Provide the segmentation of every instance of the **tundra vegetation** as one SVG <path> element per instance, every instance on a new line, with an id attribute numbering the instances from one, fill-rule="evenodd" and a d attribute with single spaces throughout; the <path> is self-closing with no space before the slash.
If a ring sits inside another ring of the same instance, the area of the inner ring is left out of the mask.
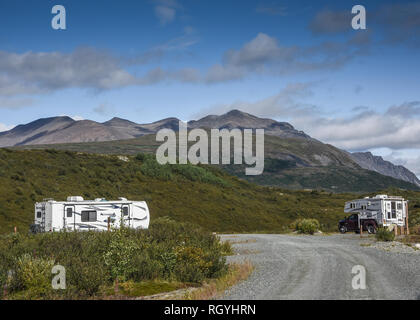
<path id="1" fill-rule="evenodd" d="M 188 221 L 196 224 L 208 231 L 230 233 L 240 232 L 257 233 L 281 233 L 291 231 L 289 227 L 292 222 L 298 219 L 318 219 L 322 231 L 336 231 L 338 221 L 343 218 L 343 207 L 345 202 L 361 196 L 373 196 L 380 193 L 400 195 L 409 200 L 409 212 L 410 226 L 420 225 L 420 192 L 397 189 L 379 190 L 375 192 L 358 194 L 352 193 L 334 193 L 322 190 L 290 190 L 277 187 L 261 186 L 236 178 L 215 167 L 207 165 L 159 165 L 151 155 L 141 154 L 134 156 L 119 157 L 115 155 L 104 155 L 52 150 L 18 150 L 0 149 L 0 234 L 12 232 L 15 226 L 21 234 L 27 231 L 34 218 L 34 203 L 45 198 L 64 200 L 70 195 L 80 195 L 87 199 L 99 198 L 116 199 L 122 196 L 130 199 L 147 201 L 151 214 L 151 220 L 161 217 L 167 216 L 176 221 Z"/>
<path id="2" fill-rule="evenodd" d="M 4 235 L 0 238 L 0 282 L 1 290 L 0 297 L 8 299 L 57 299 L 104 298 L 114 295 L 130 295 L 138 296 L 154 294 L 163 291 L 169 291 L 187 286 L 198 285 L 205 281 L 225 277 L 230 273 L 225 262 L 224 252 L 229 244 L 222 244 L 217 237 L 197 226 L 187 223 L 179 223 L 167 218 L 153 220 L 148 230 L 133 230 L 125 228 L 108 232 L 63 232 L 32 235 L 19 233 Z M 66 290 L 54 290 L 51 285 L 53 275 L 51 271 L 53 266 L 59 264 L 66 268 Z"/>

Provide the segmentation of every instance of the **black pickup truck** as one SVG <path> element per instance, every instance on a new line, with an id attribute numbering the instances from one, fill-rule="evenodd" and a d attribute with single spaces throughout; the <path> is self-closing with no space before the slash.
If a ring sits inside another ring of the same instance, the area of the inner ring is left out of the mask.
<path id="1" fill-rule="evenodd" d="M 346 217 L 343 219 L 339 221 L 338 228 L 341 233 L 352 232 L 360 233 L 360 224 L 362 225 L 363 229 L 363 231 L 367 231 L 370 235 L 376 233 L 377 225 L 377 223 L 375 219 L 359 219 L 359 215 L 357 214 L 353 214 L 348 217 Z"/>

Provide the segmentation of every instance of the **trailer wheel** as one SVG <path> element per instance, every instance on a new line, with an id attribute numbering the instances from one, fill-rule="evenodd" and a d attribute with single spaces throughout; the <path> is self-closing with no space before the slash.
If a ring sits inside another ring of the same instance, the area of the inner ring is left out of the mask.
<path id="1" fill-rule="evenodd" d="M 370 224 L 368 225 L 367 226 L 367 230 L 369 234 L 374 234 L 376 233 L 376 229 L 374 225 Z"/>
<path id="2" fill-rule="evenodd" d="M 344 226 L 340 226 L 339 229 L 340 233 L 344 234 L 345 233 L 347 232 L 347 228 Z"/>

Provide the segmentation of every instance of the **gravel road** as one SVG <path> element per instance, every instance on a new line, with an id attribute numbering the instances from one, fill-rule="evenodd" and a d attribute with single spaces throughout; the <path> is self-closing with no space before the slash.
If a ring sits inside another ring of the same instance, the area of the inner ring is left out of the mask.
<path id="1" fill-rule="evenodd" d="M 256 268 L 249 278 L 233 287 L 225 293 L 224 299 L 366 299 L 420 299 L 420 250 L 410 250 L 402 252 L 388 251 L 372 246 L 373 239 L 361 239 L 359 235 L 350 234 L 342 235 L 317 235 L 313 236 L 295 235 L 284 235 L 254 234 L 250 235 L 221 235 L 222 240 L 227 240 L 233 243 L 235 255 L 228 257 L 228 262 L 250 260 Z M 351 269 L 356 265 L 364 266 L 366 270 L 366 289 L 353 290 L 352 281 L 354 275 Z"/>

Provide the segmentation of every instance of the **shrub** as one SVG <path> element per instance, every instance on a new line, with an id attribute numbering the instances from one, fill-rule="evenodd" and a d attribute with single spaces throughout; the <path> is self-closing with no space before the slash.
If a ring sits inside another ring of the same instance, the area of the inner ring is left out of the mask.
<path id="1" fill-rule="evenodd" d="M 155 159 L 146 159 L 140 167 L 140 171 L 145 175 L 151 177 L 156 178 L 160 180 L 169 181 L 173 179 L 172 169 L 171 168 L 169 164 L 162 165 L 158 163 Z"/>
<path id="2" fill-rule="evenodd" d="M 210 171 L 198 166 L 189 164 L 184 164 L 182 165 L 173 165 L 173 171 L 187 179 L 191 181 L 196 181 L 204 183 L 209 183 L 219 185 L 228 185 L 222 178 L 218 177 Z"/>
<path id="3" fill-rule="evenodd" d="M 54 260 L 50 259 L 33 257 L 29 254 L 25 254 L 16 260 L 16 270 L 12 280 L 13 282 L 12 287 L 24 290 L 27 298 L 33 298 L 44 297 L 52 290 L 51 283 L 52 276 L 51 272 L 54 265 Z"/>
<path id="4" fill-rule="evenodd" d="M 89 296 L 96 295 L 100 290 L 101 286 L 108 284 L 106 270 L 99 264 L 95 264 L 90 261 L 83 261 L 77 257 L 73 257 L 71 267 L 66 268 L 66 273 L 68 290 L 67 294 L 73 294 L 74 291 L 76 296 Z"/>
<path id="5" fill-rule="evenodd" d="M 140 282 L 140 281 L 160 279 L 165 279 L 165 267 L 163 263 L 154 259 L 152 259 L 149 255 L 145 254 L 146 255 L 137 255 L 133 260 L 133 267 L 129 276 L 130 279 Z"/>
<path id="6" fill-rule="evenodd" d="M 206 257 L 204 251 L 200 248 L 185 246 L 180 246 L 175 249 L 177 261 L 176 266 L 176 273 L 178 280 L 185 282 L 200 282 L 208 275 L 210 266 L 211 268 L 211 263 Z"/>
<path id="7" fill-rule="evenodd" d="M 140 153 L 135 156 L 135 159 L 140 161 L 143 162 L 147 160 L 152 160 L 154 158 L 153 155 L 150 154 Z"/>
<path id="8" fill-rule="evenodd" d="M 133 266 L 132 261 L 135 255 L 138 251 L 139 247 L 132 237 L 130 235 L 130 230 L 125 228 L 121 228 L 112 232 L 112 237 L 108 247 L 103 256 L 105 264 L 109 269 L 111 275 L 113 279 L 118 278 L 125 281 L 127 277 L 132 271 Z"/>
<path id="9" fill-rule="evenodd" d="M 395 237 L 394 231 L 391 231 L 384 227 L 380 227 L 376 229 L 376 234 L 375 236 L 378 241 L 392 241 L 396 238 Z"/>
<path id="10" fill-rule="evenodd" d="M 320 224 L 318 220 L 314 219 L 299 219 L 295 221 L 294 225 L 294 229 L 300 233 L 313 235 L 314 233 L 320 229 Z"/>
<path id="11" fill-rule="evenodd" d="M 192 224 L 176 222 L 167 218 L 159 218 L 152 221 L 148 230 L 135 230 L 124 228 L 107 232 L 62 232 L 28 235 L 18 233 L 0 237 L 0 289 L 8 283 L 8 295 L 13 298 L 75 298 L 88 297 L 102 294 L 106 288 L 112 287 L 116 279 L 123 281 L 173 281 L 198 282 L 224 274 L 226 266 L 223 254 L 224 248 L 217 237 Z M 52 268 L 55 263 L 66 267 L 66 290 L 51 290 Z M 15 274 L 10 282 L 9 269 Z"/>

